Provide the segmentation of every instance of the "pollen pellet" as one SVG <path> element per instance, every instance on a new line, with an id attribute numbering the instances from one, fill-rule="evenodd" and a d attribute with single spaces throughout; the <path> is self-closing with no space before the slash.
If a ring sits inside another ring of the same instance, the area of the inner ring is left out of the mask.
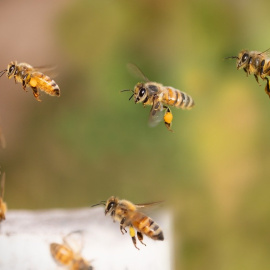
<path id="1" fill-rule="evenodd" d="M 173 119 L 173 116 L 171 112 L 166 112 L 164 116 L 164 122 L 167 123 L 171 123 Z"/>
<path id="2" fill-rule="evenodd" d="M 29 81 L 30 86 L 35 87 L 37 86 L 37 80 L 33 78 L 31 78 L 30 83 Z"/>

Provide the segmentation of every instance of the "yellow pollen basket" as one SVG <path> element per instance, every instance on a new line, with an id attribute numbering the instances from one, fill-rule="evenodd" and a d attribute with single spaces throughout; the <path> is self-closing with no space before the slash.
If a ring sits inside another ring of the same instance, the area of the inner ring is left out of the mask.
<path id="1" fill-rule="evenodd" d="M 35 87 L 37 86 L 37 80 L 33 78 L 31 78 L 30 83 L 29 81 L 30 86 Z"/>
<path id="2" fill-rule="evenodd" d="M 129 227 L 129 232 L 131 237 L 134 237 L 135 235 L 135 229 L 133 227 Z"/>
<path id="3" fill-rule="evenodd" d="M 164 120 L 165 122 L 170 124 L 172 122 L 173 118 L 173 116 L 171 112 L 166 112 L 164 116 Z"/>

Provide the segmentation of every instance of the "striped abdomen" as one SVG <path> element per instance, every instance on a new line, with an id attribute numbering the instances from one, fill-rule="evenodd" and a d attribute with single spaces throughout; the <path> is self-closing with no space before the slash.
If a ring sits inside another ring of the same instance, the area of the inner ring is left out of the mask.
<path id="1" fill-rule="evenodd" d="M 186 109 L 190 109 L 195 105 L 193 100 L 191 96 L 187 95 L 186 93 L 171 87 L 164 86 L 163 89 L 163 98 L 162 102 L 169 105 L 179 108 Z"/>
<path id="2" fill-rule="evenodd" d="M 71 262 L 73 258 L 73 254 L 72 250 L 71 250 L 63 245 L 58 244 L 56 243 L 52 243 L 50 246 L 50 250 L 53 257 L 57 262 L 62 264 L 65 265 L 69 265 Z"/>
<path id="3" fill-rule="evenodd" d="M 133 220 L 132 224 L 135 228 L 136 230 L 141 232 L 147 236 L 155 240 L 164 240 L 164 238 L 163 233 L 158 224 L 153 221 L 152 219 L 141 213 L 137 212 L 138 213 L 135 213 L 133 218 L 131 219 Z"/>
<path id="4" fill-rule="evenodd" d="M 30 85 L 30 86 L 38 88 L 43 91 L 50 95 L 56 96 L 60 96 L 60 91 L 59 87 L 55 82 L 54 80 L 40 72 L 34 72 L 31 74 L 31 78 L 29 83 Z"/>

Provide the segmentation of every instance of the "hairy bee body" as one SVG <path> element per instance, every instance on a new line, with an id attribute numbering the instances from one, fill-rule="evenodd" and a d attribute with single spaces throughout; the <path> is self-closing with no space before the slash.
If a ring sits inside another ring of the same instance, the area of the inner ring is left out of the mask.
<path id="1" fill-rule="evenodd" d="M 162 119 L 162 111 L 165 110 L 165 113 L 163 117 L 164 123 L 170 132 L 173 118 L 171 110 L 168 106 L 172 106 L 177 108 L 186 109 L 191 109 L 195 105 L 192 97 L 185 93 L 173 87 L 169 86 L 165 86 L 160 83 L 149 81 L 149 80 L 136 65 L 130 64 L 128 66 L 132 72 L 137 74 L 141 78 L 146 82 L 140 82 L 135 85 L 134 90 L 122 90 L 125 91 L 132 91 L 133 93 L 135 103 L 142 103 L 144 106 L 147 105 L 153 106 L 152 107 L 150 112 L 149 121 L 150 126 L 154 126 L 158 124 Z"/>
<path id="2" fill-rule="evenodd" d="M 120 224 L 120 229 L 122 233 L 126 232 L 126 227 L 129 227 L 129 230 L 134 246 L 138 249 L 136 245 L 135 229 L 137 232 L 137 237 L 141 243 L 145 245 L 142 241 L 143 239 L 143 234 L 149 237 L 154 240 L 164 240 L 163 232 L 157 223 L 155 222 L 149 217 L 143 213 L 138 211 L 138 208 L 145 206 L 141 205 L 136 205 L 127 200 L 120 200 L 113 196 L 107 200 L 105 208 L 105 215 L 110 214 L 114 221 L 118 221 Z"/>
<path id="3" fill-rule="evenodd" d="M 266 94 L 270 97 L 270 85 L 268 77 L 266 77 L 270 75 L 270 58 L 267 52 L 268 50 L 263 52 L 255 51 L 242 50 L 237 56 L 227 57 L 230 58 L 237 58 L 236 63 L 237 69 L 243 69 L 247 75 L 253 74 L 257 82 L 259 83 L 259 77 L 263 80 L 267 81 L 265 89 Z"/>
<path id="4" fill-rule="evenodd" d="M 7 76 L 9 79 L 13 77 L 16 84 L 17 82 L 22 83 L 23 90 L 24 89 L 25 91 L 27 86 L 28 86 L 32 88 L 34 97 L 39 101 L 40 101 L 39 95 L 40 96 L 38 89 L 39 90 L 41 90 L 50 95 L 55 96 L 60 96 L 60 89 L 59 87 L 54 80 L 53 80 L 48 76 L 44 74 L 37 69 L 26 63 L 17 63 L 16 61 L 12 61 L 8 66 L 6 70 L 2 71 L 1 77 L 4 74 L 2 73 L 7 71 Z"/>
<path id="5" fill-rule="evenodd" d="M 50 244 L 50 248 L 51 254 L 55 261 L 59 264 L 68 267 L 69 270 L 93 270 L 93 268 L 88 261 L 87 261 L 81 256 L 79 252 L 74 252 L 70 246 L 69 246 L 67 241 L 65 237 L 64 239 L 64 243 L 63 244 L 53 243 Z"/>

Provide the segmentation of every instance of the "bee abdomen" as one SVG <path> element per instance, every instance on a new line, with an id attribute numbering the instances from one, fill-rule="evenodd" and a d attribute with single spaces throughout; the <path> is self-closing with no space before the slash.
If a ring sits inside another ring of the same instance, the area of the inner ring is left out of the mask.
<path id="1" fill-rule="evenodd" d="M 50 249 L 53 256 L 55 260 L 65 265 L 68 265 L 71 261 L 73 257 L 73 255 L 72 251 L 68 249 L 64 246 L 54 243 L 53 242 L 50 246 Z"/>
<path id="2" fill-rule="evenodd" d="M 59 87 L 54 80 L 52 80 L 49 76 L 45 75 L 42 73 L 38 72 L 34 72 L 32 75 L 32 80 L 37 80 L 37 87 L 39 88 L 48 94 L 52 95 L 53 96 L 60 96 L 60 89 Z"/>
<path id="3" fill-rule="evenodd" d="M 164 103 L 179 108 L 186 109 L 190 109 L 194 106 L 194 102 L 193 98 L 184 92 L 181 91 L 172 87 L 166 87 L 166 91 L 164 91 Z"/>
<path id="4" fill-rule="evenodd" d="M 157 223 L 156 223 L 150 218 L 146 216 L 144 216 L 137 222 L 138 223 L 133 225 L 140 231 L 149 237 L 155 240 L 164 240 L 163 232 L 162 231 Z"/>

